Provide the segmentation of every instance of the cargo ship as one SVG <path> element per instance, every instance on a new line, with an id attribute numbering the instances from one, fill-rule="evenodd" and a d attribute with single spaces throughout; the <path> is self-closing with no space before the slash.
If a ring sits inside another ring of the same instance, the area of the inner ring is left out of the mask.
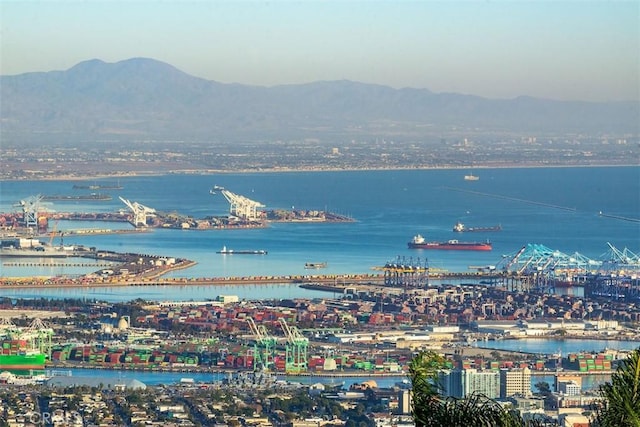
<path id="1" fill-rule="evenodd" d="M 454 225 L 453 230 L 455 232 L 493 232 L 502 230 L 501 225 L 490 226 L 486 227 L 466 227 L 462 222 L 458 222 Z"/>
<path id="2" fill-rule="evenodd" d="M 54 246 L 42 242 L 36 238 L 26 238 L 14 237 L 12 238 L 0 239 L 0 257 L 12 257 L 35 258 L 62 258 L 76 256 L 78 251 L 76 246 Z"/>
<path id="3" fill-rule="evenodd" d="M 46 195 L 42 197 L 42 200 L 49 201 L 109 201 L 113 199 L 110 195 L 97 193 L 90 193 L 92 194 L 80 195 Z"/>
<path id="4" fill-rule="evenodd" d="M 43 370 L 45 365 L 46 358 L 46 354 L 36 351 L 32 352 L 25 352 L 14 354 L 0 354 L 0 371 L 5 370 Z"/>
<path id="5" fill-rule="evenodd" d="M 259 255 L 266 255 L 268 251 L 264 250 L 235 250 L 226 248 L 226 246 L 223 246 L 223 248 L 215 253 L 220 254 L 240 254 Z"/>
<path id="6" fill-rule="evenodd" d="M 419 234 L 414 236 L 410 242 L 408 242 L 408 247 L 411 249 L 425 249 L 448 250 L 461 250 L 484 251 L 492 251 L 492 243 L 488 241 L 484 242 L 461 242 L 457 240 L 450 240 L 443 242 L 430 242 L 425 240 L 424 237 Z"/>
<path id="7" fill-rule="evenodd" d="M 64 258 L 76 256 L 76 252 L 73 247 L 57 247 L 39 246 L 34 248 L 20 248 L 4 247 L 0 248 L 0 257 L 32 258 Z"/>
<path id="8" fill-rule="evenodd" d="M 96 190 L 107 189 L 118 190 L 123 189 L 123 186 L 119 185 L 76 185 L 78 184 L 72 186 L 73 189 L 85 189 Z"/>

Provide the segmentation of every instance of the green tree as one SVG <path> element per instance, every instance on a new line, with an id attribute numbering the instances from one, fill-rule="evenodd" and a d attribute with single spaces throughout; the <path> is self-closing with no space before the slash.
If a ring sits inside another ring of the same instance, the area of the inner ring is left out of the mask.
<path id="1" fill-rule="evenodd" d="M 551 391 L 550 386 L 547 382 L 543 381 L 542 381 L 540 382 L 539 382 L 534 385 L 537 390 L 538 388 L 538 390 L 540 394 L 545 396 L 551 394 Z"/>
<path id="2" fill-rule="evenodd" d="M 524 421 L 517 412 L 507 409 L 495 401 L 483 395 L 473 394 L 462 399 L 442 396 L 442 389 L 437 379 L 438 371 L 444 367 L 444 359 L 435 353 L 428 351 L 423 351 L 414 356 L 409 365 L 409 375 L 412 385 L 412 401 L 413 417 L 417 427 L 466 427 L 470 426 L 479 427 L 528 427 L 548 425 L 554 425 L 538 420 Z"/>
<path id="3" fill-rule="evenodd" d="M 636 427 L 640 426 L 640 347 L 632 352 L 628 358 L 620 363 L 616 371 L 612 375 L 611 381 L 601 385 L 599 390 L 603 400 L 602 404 L 596 407 L 596 419 L 594 425 L 598 427 Z"/>

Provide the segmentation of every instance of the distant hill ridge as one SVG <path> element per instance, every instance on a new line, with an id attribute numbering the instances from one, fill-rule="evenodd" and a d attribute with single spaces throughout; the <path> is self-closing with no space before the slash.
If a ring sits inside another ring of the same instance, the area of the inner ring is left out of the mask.
<path id="1" fill-rule="evenodd" d="M 347 81 L 321 81 L 313 83 L 267 87 L 221 83 L 191 76 L 166 63 L 146 58 L 134 58 L 114 63 L 107 63 L 97 59 L 82 62 L 65 71 L 35 72 L 12 76 L 0 76 L 0 115 L 3 132 L 8 135 L 39 134 L 73 135 L 87 138 L 114 135 L 137 137 L 224 138 L 267 138 L 324 137 L 332 135 L 371 135 L 419 138 L 421 135 L 470 130 L 476 132 L 586 132 L 600 134 L 638 132 L 639 107 L 637 102 L 605 102 L 557 101 L 523 97 L 507 100 L 497 100 L 468 95 L 432 92 L 426 89 L 397 88 Z"/>

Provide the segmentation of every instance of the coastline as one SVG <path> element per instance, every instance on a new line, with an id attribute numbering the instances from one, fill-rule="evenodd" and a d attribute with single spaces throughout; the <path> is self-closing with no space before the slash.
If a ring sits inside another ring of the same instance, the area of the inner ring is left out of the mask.
<path id="1" fill-rule="evenodd" d="M 175 278 L 161 279 L 160 276 L 175 270 L 188 268 L 197 263 L 190 261 L 180 266 L 170 267 L 157 272 L 150 272 L 148 276 L 141 276 L 115 281 L 81 278 L 75 280 L 71 278 L 60 276 L 12 278 L 8 277 L 0 278 L 0 289 L 46 289 L 57 288 L 61 289 L 80 288 L 167 286 L 222 286 L 290 284 L 304 285 L 305 276 L 276 276 L 262 277 L 264 276 L 194 278 Z M 360 284 L 383 280 L 383 275 L 377 274 L 365 275 L 313 275 L 313 283 L 334 283 L 336 279 L 347 280 L 352 284 Z M 307 285 L 312 282 L 308 281 Z"/>
<path id="2" fill-rule="evenodd" d="M 12 178 L 0 177 L 0 182 L 10 182 L 26 180 L 33 181 L 80 181 L 100 179 L 121 178 L 146 177 L 176 175 L 198 175 L 227 174 L 290 173 L 319 172 L 357 172 L 382 171 L 429 170 L 464 170 L 499 169 L 534 169 L 557 168 L 588 168 L 611 167 L 636 167 L 640 165 L 631 163 L 611 164 L 587 164 L 583 165 L 567 164 L 550 165 L 546 164 L 520 164 L 498 165 L 480 165 L 458 166 L 453 165 L 441 166 L 431 166 L 383 167 L 347 168 L 338 167 L 330 168 L 298 168 L 294 167 L 288 168 L 270 168 L 258 169 L 252 168 L 228 170 L 224 169 L 180 169 L 165 171 L 108 172 L 102 172 L 90 175 L 63 174 L 54 176 L 46 176 L 18 177 Z"/>

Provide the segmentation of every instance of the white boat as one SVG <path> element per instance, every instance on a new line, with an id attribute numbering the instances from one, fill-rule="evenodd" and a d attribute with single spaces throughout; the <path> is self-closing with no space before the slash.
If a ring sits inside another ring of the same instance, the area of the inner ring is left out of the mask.
<path id="1" fill-rule="evenodd" d="M 305 263 L 305 269 L 318 269 L 325 268 L 327 267 L 327 263 L 325 262 L 309 262 Z"/>
<path id="2" fill-rule="evenodd" d="M 467 174 L 469 175 L 465 175 L 464 178 L 467 181 L 475 181 L 479 180 L 479 177 L 472 174 Z"/>
<path id="3" fill-rule="evenodd" d="M 220 250 L 215 252 L 218 254 L 229 254 L 227 255 L 236 254 L 243 254 L 262 255 L 266 255 L 268 251 L 264 250 L 237 250 L 229 249 L 225 246 Z"/>

